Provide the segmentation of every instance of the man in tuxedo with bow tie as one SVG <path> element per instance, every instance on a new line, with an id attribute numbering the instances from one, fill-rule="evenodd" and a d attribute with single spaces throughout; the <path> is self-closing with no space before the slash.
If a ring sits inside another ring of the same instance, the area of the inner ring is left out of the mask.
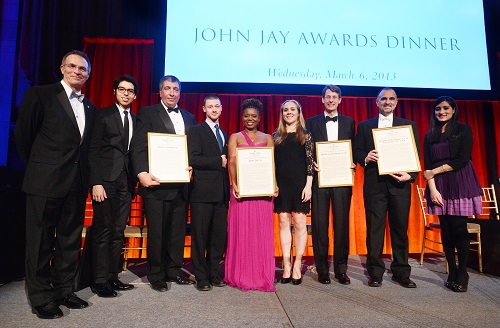
<path id="1" fill-rule="evenodd" d="M 192 239 L 192 257 L 194 271 L 197 283 L 196 288 L 201 291 L 208 291 L 214 287 L 222 287 L 226 284 L 219 275 L 219 265 L 225 250 L 227 235 L 227 218 L 229 198 L 229 181 L 227 163 L 228 146 L 228 134 L 219 128 L 219 120 L 222 110 L 222 106 L 218 97 L 214 95 L 208 95 L 203 102 L 203 110 L 206 114 L 206 120 L 202 123 L 191 128 L 188 133 L 189 162 L 193 169 L 193 180 L 190 186 L 190 200 Z"/>
<path id="2" fill-rule="evenodd" d="M 373 287 L 381 287 L 385 266 L 382 256 L 384 243 L 386 216 L 387 214 L 390 230 L 392 253 L 392 261 L 391 265 L 392 279 L 405 288 L 415 288 L 416 284 L 410 279 L 411 268 L 408 262 L 408 254 L 409 250 L 407 233 L 408 221 L 411 199 L 411 184 L 417 176 L 417 172 L 408 173 L 402 172 L 386 175 L 379 175 L 377 162 L 379 158 L 378 152 L 375 148 L 372 130 L 378 128 L 385 128 L 411 124 L 418 153 L 419 151 L 419 141 L 415 122 L 394 116 L 394 111 L 398 103 L 396 92 L 391 88 L 383 88 L 379 93 L 376 100 L 379 111 L 379 116 L 360 123 L 355 139 L 353 156 L 356 162 L 364 168 L 364 183 L 363 190 L 367 231 L 367 247 L 368 251 L 366 267 L 369 275 L 368 286 Z"/>
<path id="3" fill-rule="evenodd" d="M 339 283 L 346 285 L 350 283 L 350 279 L 347 275 L 347 266 L 349 246 L 349 214 L 353 187 L 349 186 L 318 188 L 318 176 L 316 172 L 313 182 L 312 205 L 311 217 L 313 248 L 318 279 L 321 284 L 330 284 L 328 256 L 328 250 L 329 242 L 328 233 L 330 206 L 331 205 L 333 217 L 334 245 L 333 269 L 335 277 Z M 322 101 L 324 105 L 324 112 L 307 120 L 306 127 L 311 133 L 315 142 L 346 140 L 353 142 L 355 133 L 355 123 L 353 119 L 338 113 L 338 107 L 342 100 L 340 87 L 333 85 L 326 85 L 322 92 Z"/>
<path id="4" fill-rule="evenodd" d="M 26 167 L 22 190 L 27 194 L 26 203 L 26 291 L 34 314 L 43 319 L 53 319 L 63 316 L 59 304 L 74 309 L 86 308 L 89 304 L 74 294 L 74 283 L 80 249 L 85 207 L 89 184 L 89 172 L 88 153 L 94 118 L 94 105 L 81 94 L 81 89 L 89 77 L 91 67 L 89 59 L 84 52 L 73 50 L 63 57 L 60 69 L 63 76 L 61 81 L 51 85 L 31 87 L 25 94 L 21 103 L 15 131 L 15 138 L 19 153 Z"/>
<path id="5" fill-rule="evenodd" d="M 149 172 L 148 155 L 148 132 L 175 134 L 186 134 L 192 126 L 196 124 L 195 116 L 187 111 L 179 108 L 178 103 L 180 97 L 181 85 L 179 79 L 171 74 L 161 78 L 159 84 L 159 92 L 161 100 L 159 104 L 142 108 L 138 112 L 137 128 L 131 143 L 131 159 L 134 172 L 139 180 L 139 193 L 143 198 L 148 230 L 147 247 L 148 267 L 147 276 L 152 288 L 157 291 L 163 292 L 168 290 L 167 281 L 175 282 L 180 285 L 189 285 L 195 282 L 184 277 L 181 270 L 183 264 L 184 246 L 187 222 L 188 190 L 188 183 L 164 183 L 160 184 L 159 179 Z"/>
<path id="6" fill-rule="evenodd" d="M 92 224 L 91 236 L 94 280 L 90 289 L 100 297 L 113 297 L 117 296 L 116 290 L 123 291 L 133 289 L 134 285 L 122 283 L 117 276 L 122 271 L 121 264 L 121 254 L 124 241 L 124 231 L 130 212 L 130 205 L 136 182 L 136 177 L 132 172 L 130 162 L 129 145 L 135 129 L 136 121 L 135 115 L 131 113 L 131 106 L 136 97 L 138 86 L 137 81 L 130 75 L 119 76 L 114 82 L 113 91 L 116 101 L 114 105 L 97 110 L 89 151 L 90 173 L 90 181 L 94 214 Z"/>

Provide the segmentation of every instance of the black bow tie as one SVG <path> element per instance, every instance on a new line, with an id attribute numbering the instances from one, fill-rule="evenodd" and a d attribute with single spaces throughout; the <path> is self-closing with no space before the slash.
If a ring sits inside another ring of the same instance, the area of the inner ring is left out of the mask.
<path id="1" fill-rule="evenodd" d="M 337 122 L 338 118 L 338 116 L 333 117 L 325 116 L 325 121 L 328 122 L 330 121 Z"/>
<path id="2" fill-rule="evenodd" d="M 172 108 L 168 107 L 167 109 L 169 113 L 173 111 L 177 113 L 179 113 L 179 109 L 177 108 Z"/>
<path id="3" fill-rule="evenodd" d="M 73 91 L 72 92 L 70 96 L 70 99 L 75 98 L 77 98 L 79 102 L 83 102 L 85 95 L 83 94 L 78 94 Z"/>

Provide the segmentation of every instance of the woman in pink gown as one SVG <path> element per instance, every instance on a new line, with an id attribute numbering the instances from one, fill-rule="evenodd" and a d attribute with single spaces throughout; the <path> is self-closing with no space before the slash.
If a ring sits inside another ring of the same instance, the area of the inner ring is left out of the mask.
<path id="1" fill-rule="evenodd" d="M 275 292 L 274 281 L 275 270 L 273 218 L 273 203 L 271 197 L 249 198 L 240 198 L 236 173 L 236 147 L 274 146 L 272 137 L 258 130 L 262 105 L 258 99 L 246 99 L 242 104 L 242 118 L 244 130 L 230 136 L 228 144 L 229 149 L 230 173 L 232 181 L 232 190 L 230 202 L 228 230 L 228 238 L 225 262 L 225 280 L 229 286 L 241 288 L 242 291 L 255 290 L 270 292 Z"/>

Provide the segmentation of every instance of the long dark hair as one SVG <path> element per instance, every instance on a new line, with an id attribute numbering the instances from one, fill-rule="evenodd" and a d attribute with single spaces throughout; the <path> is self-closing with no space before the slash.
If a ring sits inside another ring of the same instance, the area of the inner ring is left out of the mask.
<path id="1" fill-rule="evenodd" d="M 457 131 L 458 125 L 458 113 L 459 115 L 458 107 L 455 101 L 452 97 L 446 96 L 442 96 L 437 98 L 433 105 L 432 110 L 430 122 L 430 129 L 427 135 L 429 141 L 433 143 L 442 140 L 446 140 L 450 138 Z M 444 133 L 441 132 L 443 123 L 436 118 L 435 111 L 436 106 L 442 102 L 446 101 L 454 111 L 452 118 L 444 124 L 446 124 Z"/>

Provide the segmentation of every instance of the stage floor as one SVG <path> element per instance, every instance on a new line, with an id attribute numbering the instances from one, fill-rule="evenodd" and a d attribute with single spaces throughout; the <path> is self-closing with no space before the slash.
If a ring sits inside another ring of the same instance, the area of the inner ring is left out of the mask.
<path id="1" fill-rule="evenodd" d="M 346 286 L 338 284 L 332 277 L 332 285 L 323 285 L 317 282 L 316 275 L 311 272 L 312 258 L 306 258 L 303 268 L 304 276 L 303 283 L 299 286 L 276 284 L 277 292 L 267 293 L 254 291 L 246 292 L 231 287 L 215 288 L 209 292 L 199 292 L 192 286 L 169 285 L 169 291 L 160 293 L 151 289 L 145 276 L 146 263 L 143 259 L 130 263 L 129 269 L 119 276 L 125 282 L 135 284 L 136 288 L 111 299 L 99 298 L 87 288 L 76 293 L 90 303 L 90 307 L 82 310 L 72 310 L 62 307 L 64 317 L 54 320 L 40 320 L 32 313 L 26 299 L 23 281 L 12 282 L 0 287 L 0 327 L 205 327 L 412 327 L 498 327 L 500 320 L 500 278 L 469 269 L 470 280 L 468 293 L 454 293 L 443 286 L 446 275 L 443 257 L 427 257 L 423 267 L 419 264 L 416 257 L 410 259 L 413 279 L 419 287 L 407 290 L 391 280 L 391 273 L 385 273 L 383 284 L 380 288 L 367 287 L 365 256 L 352 255 L 349 260 L 348 274 L 351 279 L 351 285 Z M 276 278 L 281 277 L 281 261 L 276 259 Z M 190 263 L 186 263 L 186 269 L 190 271 Z M 386 258 L 388 268 L 390 259 Z"/>

